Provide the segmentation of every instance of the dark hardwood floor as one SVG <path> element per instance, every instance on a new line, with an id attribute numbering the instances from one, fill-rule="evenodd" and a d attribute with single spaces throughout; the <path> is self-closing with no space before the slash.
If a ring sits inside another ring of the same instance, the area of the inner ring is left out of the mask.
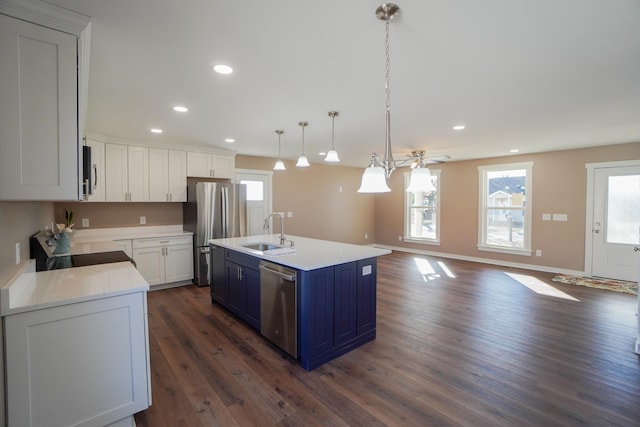
<path id="1" fill-rule="evenodd" d="M 135 416 L 138 427 L 187 426 L 547 426 L 640 426 L 640 358 L 632 352 L 636 335 L 635 296 L 551 282 L 551 274 L 394 252 L 378 260 L 377 339 L 311 372 L 304 371 L 299 365 L 219 306 L 210 304 L 209 289 L 190 286 L 151 292 L 148 297 L 153 406 Z M 564 293 L 556 297 L 540 293 L 546 285 Z M 537 292 L 519 282 L 528 282 Z M 515 279 L 505 273 L 523 275 Z"/>

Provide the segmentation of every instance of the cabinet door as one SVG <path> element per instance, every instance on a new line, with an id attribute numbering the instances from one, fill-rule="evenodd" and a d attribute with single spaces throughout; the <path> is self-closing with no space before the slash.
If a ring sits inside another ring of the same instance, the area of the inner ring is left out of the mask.
<path id="1" fill-rule="evenodd" d="M 187 161 L 186 152 L 183 151 L 169 150 L 168 157 L 169 162 L 168 179 L 168 192 L 170 201 L 175 202 L 187 202 Z"/>
<path id="2" fill-rule="evenodd" d="M 301 351 L 304 358 L 308 360 L 315 356 L 329 351 L 333 348 L 334 328 L 334 318 L 333 314 L 334 300 L 334 267 L 328 267 L 314 270 L 309 273 L 306 285 L 302 287 L 301 306 L 300 310 L 303 315 L 301 322 Z"/>
<path id="3" fill-rule="evenodd" d="M 137 268 L 140 273 L 148 283 L 150 285 L 165 284 L 164 247 L 151 247 L 149 248 L 138 248 L 133 250 L 133 257 Z"/>
<path id="4" fill-rule="evenodd" d="M 145 147 L 128 146 L 128 177 L 129 201 L 137 202 L 138 201 L 149 201 L 149 149 Z"/>
<path id="5" fill-rule="evenodd" d="M 147 363 L 148 359 L 146 315 L 146 294 L 142 292 L 10 315 L 4 318 L 6 347 L 7 418 L 9 426 L 39 426 L 108 425 L 147 408 L 149 403 Z"/>
<path id="6" fill-rule="evenodd" d="M 377 261 L 374 257 L 370 259 L 357 261 L 357 272 L 358 276 L 357 281 L 357 336 L 376 329 L 376 293 Z"/>
<path id="7" fill-rule="evenodd" d="M 336 265 L 334 275 L 334 322 L 334 345 L 338 346 L 356 337 L 357 301 L 357 292 L 356 261 L 349 263 Z"/>
<path id="8" fill-rule="evenodd" d="M 91 147 L 91 154 L 92 194 L 88 197 L 87 201 L 92 202 L 103 202 L 106 200 L 105 193 L 105 143 L 88 138 L 86 140 L 86 145 Z"/>
<path id="9" fill-rule="evenodd" d="M 187 175 L 193 177 L 211 177 L 212 164 L 211 155 L 210 153 L 192 152 L 187 152 Z"/>
<path id="10" fill-rule="evenodd" d="M 246 291 L 246 304 L 245 321 L 258 330 L 260 329 L 261 315 L 260 308 L 261 310 L 260 283 L 260 274 L 258 270 L 254 270 L 249 268 L 245 268 L 244 271 Z"/>
<path id="11" fill-rule="evenodd" d="M 105 146 L 105 172 L 108 182 L 105 182 L 105 197 L 107 202 L 121 202 L 128 200 L 127 156 L 127 146 L 118 144 L 107 144 Z"/>
<path id="12" fill-rule="evenodd" d="M 77 67 L 77 38 L 72 35 L 36 25 L 0 14 L 0 97 L 3 107 L 0 112 L 0 200 L 80 200 L 80 175 L 82 171 L 79 160 Z"/>
<path id="13" fill-rule="evenodd" d="M 153 202 L 160 202 L 169 201 L 169 188 L 168 184 L 169 168 L 169 151 L 166 149 L 149 148 L 149 200 Z"/>
<path id="14" fill-rule="evenodd" d="M 169 283 L 188 280 L 193 280 L 193 246 L 190 244 L 186 245 L 166 246 L 165 253 L 165 282 Z"/>
<path id="15" fill-rule="evenodd" d="M 233 178 L 235 169 L 235 156 L 212 154 L 212 164 L 213 176 L 217 178 Z"/>
<path id="16" fill-rule="evenodd" d="M 244 276 L 245 272 L 245 268 L 232 262 L 227 261 L 226 264 L 227 286 L 226 293 L 226 307 L 235 314 L 242 317 L 246 311 L 246 290 Z"/>

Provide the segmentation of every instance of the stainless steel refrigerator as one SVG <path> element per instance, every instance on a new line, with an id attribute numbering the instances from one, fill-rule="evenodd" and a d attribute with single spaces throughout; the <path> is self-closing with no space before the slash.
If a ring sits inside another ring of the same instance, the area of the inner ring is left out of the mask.
<path id="1" fill-rule="evenodd" d="M 194 283 L 199 286 L 206 286 L 211 284 L 210 250 L 207 242 L 211 239 L 246 236 L 247 231 L 246 208 L 246 185 L 221 182 L 194 182 L 188 182 L 187 191 L 187 202 L 183 204 L 183 213 L 184 229 L 194 233 Z"/>

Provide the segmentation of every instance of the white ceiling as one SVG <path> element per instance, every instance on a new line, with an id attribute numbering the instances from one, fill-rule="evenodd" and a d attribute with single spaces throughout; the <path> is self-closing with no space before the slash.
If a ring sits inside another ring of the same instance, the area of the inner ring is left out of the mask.
<path id="1" fill-rule="evenodd" d="M 385 133 L 384 48 L 384 22 L 374 16 L 380 1 L 368 0 L 180 0 L 47 0 L 51 3 L 93 17 L 88 123 L 88 131 L 128 139 L 215 146 L 251 155 L 277 157 L 277 129 L 283 129 L 282 158 L 296 159 L 301 150 L 300 120 L 310 122 L 305 132 L 306 152 L 311 162 L 322 161 L 318 154 L 331 146 L 331 109 L 340 112 L 335 121 L 335 145 L 345 165 L 365 167 L 372 151 L 383 154 Z M 391 124 L 394 152 L 398 158 L 412 149 L 425 149 L 430 156 L 449 155 L 455 160 L 507 155 L 512 148 L 524 153 L 640 141 L 640 0 L 398 0 L 402 13 L 391 22 Z M 236 71 L 227 77 L 212 72 L 212 64 L 227 63 Z M 190 107 L 188 114 L 177 114 L 170 108 L 177 103 Z M 453 124 L 467 124 L 465 132 L 452 131 Z M 151 135 L 150 127 L 164 128 L 162 135 Z M 237 139 L 233 145 L 223 142 L 228 136 Z"/>

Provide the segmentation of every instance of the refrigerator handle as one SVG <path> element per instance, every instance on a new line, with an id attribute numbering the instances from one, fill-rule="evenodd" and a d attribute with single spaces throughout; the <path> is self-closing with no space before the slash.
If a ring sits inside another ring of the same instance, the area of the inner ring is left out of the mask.
<path id="1" fill-rule="evenodd" d="M 221 190 L 222 203 L 221 204 L 222 216 L 221 221 L 222 219 L 222 234 L 224 238 L 229 237 L 228 234 L 228 190 L 226 187 L 222 187 Z"/>

